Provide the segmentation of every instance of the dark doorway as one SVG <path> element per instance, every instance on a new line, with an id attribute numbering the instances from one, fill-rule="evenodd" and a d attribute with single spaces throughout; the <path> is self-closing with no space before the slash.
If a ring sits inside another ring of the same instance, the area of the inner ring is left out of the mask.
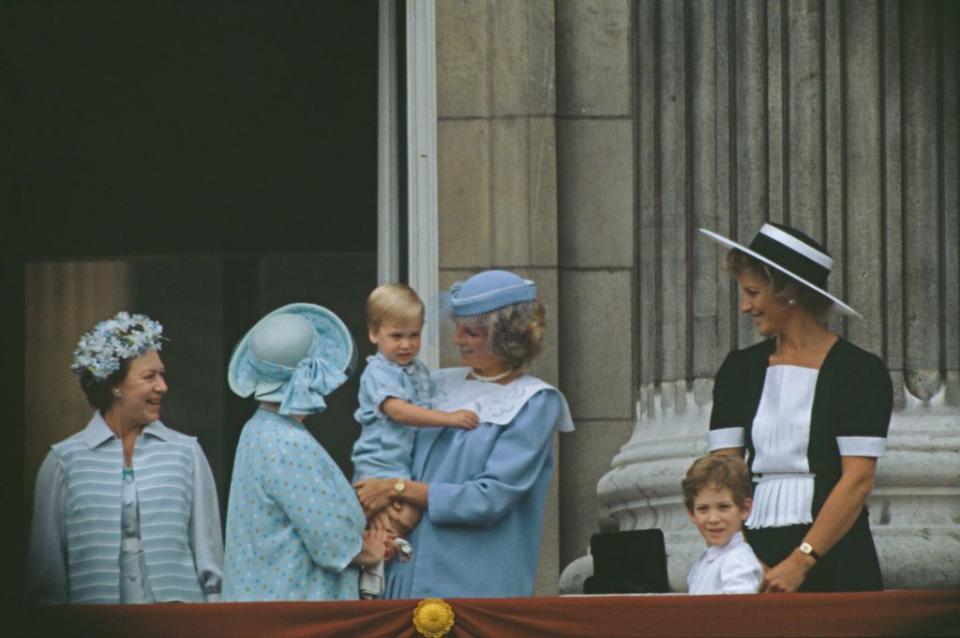
<path id="1" fill-rule="evenodd" d="M 377 3 L 352 1 L 126 2 L 6 2 L 0 8 L 0 173 L 2 180 L 0 251 L 5 296 L 2 324 L 5 424 L 13 430 L 2 473 L 2 510 L 7 526 L 7 566 L 21 568 L 34 472 L 53 437 L 82 428 L 90 414 L 70 410 L 80 390 L 60 366 L 72 358 L 72 343 L 95 322 L 123 309 L 146 313 L 163 322 L 170 341 L 162 351 L 172 382 L 162 418 L 172 427 L 199 437 L 212 465 L 224 505 L 236 439 L 254 404 L 230 395 L 225 382 L 226 362 L 234 343 L 263 312 L 287 302 L 306 301 L 323 304 L 341 316 L 357 338 L 362 356 L 371 352 L 363 326 L 363 303 L 376 278 L 377 108 Z M 350 447 L 359 430 L 352 418 L 357 388 L 354 380 L 331 397 L 328 411 L 306 423 L 348 474 Z M 6 579 L 6 600 L 17 595 L 19 583 Z"/>

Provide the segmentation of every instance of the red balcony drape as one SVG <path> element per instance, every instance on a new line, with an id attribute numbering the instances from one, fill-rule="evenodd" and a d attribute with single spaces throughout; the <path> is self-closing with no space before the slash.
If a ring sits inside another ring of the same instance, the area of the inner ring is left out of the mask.
<path id="1" fill-rule="evenodd" d="M 661 595 L 541 597 L 505 599 L 448 599 L 456 617 L 450 638 L 570 637 L 609 638 L 653 636 L 960 636 L 960 590 L 894 591 L 868 593 L 716 596 Z M 280 638 L 336 637 L 353 638 L 417 638 L 411 617 L 418 600 L 303 603 L 183 604 L 128 606 L 63 606 L 21 609 L 18 630 L 8 635 L 71 637 L 136 637 L 167 636 L 207 638 L 257 636 Z"/>

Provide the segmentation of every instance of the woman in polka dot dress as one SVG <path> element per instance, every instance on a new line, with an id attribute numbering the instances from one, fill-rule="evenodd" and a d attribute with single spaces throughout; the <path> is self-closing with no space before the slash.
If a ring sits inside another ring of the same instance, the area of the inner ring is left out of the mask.
<path id="1" fill-rule="evenodd" d="M 302 424 L 304 416 L 325 410 L 324 397 L 345 382 L 354 360 L 354 344 L 345 326 L 332 312 L 312 304 L 292 304 L 273 311 L 257 323 L 239 343 L 229 364 L 228 379 L 232 391 L 243 397 L 254 395 L 260 406 L 244 427 L 237 449 L 231 485 L 227 521 L 223 600 L 235 601 L 292 600 L 346 600 L 358 598 L 358 568 L 382 562 L 392 541 L 385 532 L 364 532 L 366 519 L 350 484 L 328 454 Z"/>

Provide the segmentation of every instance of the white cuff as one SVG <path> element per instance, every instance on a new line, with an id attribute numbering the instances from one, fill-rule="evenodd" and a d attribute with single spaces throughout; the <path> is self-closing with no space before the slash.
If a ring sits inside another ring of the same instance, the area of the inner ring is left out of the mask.
<path id="1" fill-rule="evenodd" d="M 745 443 L 745 429 L 742 427 L 734 427 L 713 430 L 709 431 L 707 437 L 708 450 L 711 452 L 718 449 L 744 447 Z"/>
<path id="2" fill-rule="evenodd" d="M 840 456 L 854 456 L 873 457 L 878 458 L 883 456 L 886 446 L 886 438 L 882 437 L 842 436 L 837 438 L 837 440 Z"/>

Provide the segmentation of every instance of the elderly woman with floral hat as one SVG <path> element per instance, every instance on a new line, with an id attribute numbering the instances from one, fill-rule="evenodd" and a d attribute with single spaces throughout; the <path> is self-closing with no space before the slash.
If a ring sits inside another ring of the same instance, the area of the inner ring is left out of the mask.
<path id="1" fill-rule="evenodd" d="M 831 307 L 850 317 L 859 317 L 855 310 L 827 291 L 827 279 L 834 261 L 822 246 L 807 235 L 786 225 L 765 223 L 747 247 L 709 230 L 700 231 L 730 249 L 726 258 L 728 272 L 739 280 L 742 296 L 740 311 L 750 317 L 756 330 L 765 340 L 755 345 L 730 352 L 717 373 L 707 446 L 712 452 L 742 455 L 747 452 L 755 486 L 751 513 L 745 524 L 747 539 L 757 556 L 769 569 L 765 571 L 762 592 L 882 590 L 882 575 L 864 504 L 874 485 L 878 460 L 884 454 L 892 407 L 892 382 L 881 358 L 860 348 L 830 330 L 824 321 Z"/>
<path id="2" fill-rule="evenodd" d="M 448 411 L 467 409 L 478 413 L 480 424 L 476 429 L 444 428 L 417 429 L 411 479 L 373 478 L 358 482 L 355 488 L 368 515 L 383 510 L 400 517 L 404 511 L 387 506 L 394 502 L 411 504 L 422 510 L 422 520 L 407 538 L 415 549 L 412 561 L 391 563 L 387 571 L 386 598 L 526 596 L 533 593 L 547 493 L 552 472 L 554 432 L 574 429 L 567 404 L 561 392 L 525 371 L 540 352 L 545 328 L 545 313 L 535 283 L 503 270 L 484 271 L 451 288 L 450 313 L 455 325 L 453 339 L 464 367 L 438 370 L 434 374 L 437 409 Z M 405 521 L 399 520 L 394 527 L 402 530 Z"/>
<path id="3" fill-rule="evenodd" d="M 221 587 L 222 543 L 217 496 L 211 469 L 196 439 L 168 429 L 159 419 L 161 405 L 167 390 L 164 365 L 159 355 L 162 343 L 162 326 L 146 316 L 122 312 L 83 335 L 77 347 L 73 366 L 88 401 L 96 410 L 84 430 L 52 446 L 38 473 L 28 561 L 28 598 L 38 603 L 139 603 L 218 600 Z"/>
<path id="4" fill-rule="evenodd" d="M 235 456 L 227 519 L 224 588 L 225 601 L 304 600 L 346 600 L 359 598 L 359 567 L 373 566 L 383 561 L 391 540 L 385 531 L 365 532 L 366 518 L 349 483 L 330 456 L 302 424 L 304 417 L 325 410 L 324 397 L 342 384 L 353 367 L 356 355 L 353 340 L 343 322 L 329 310 L 315 304 L 295 303 L 274 310 L 259 321 L 236 346 L 229 365 L 228 380 L 231 391 L 242 397 L 254 396 L 260 406 L 244 426 Z"/>

